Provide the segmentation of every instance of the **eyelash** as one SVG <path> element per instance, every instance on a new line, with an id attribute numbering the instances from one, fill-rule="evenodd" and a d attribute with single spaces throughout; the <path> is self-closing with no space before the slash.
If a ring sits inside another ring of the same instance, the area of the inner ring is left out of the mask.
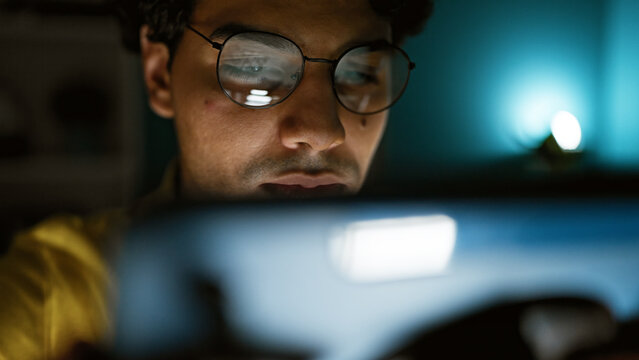
<path id="1" fill-rule="evenodd" d="M 351 74 L 355 73 L 359 76 L 363 77 L 366 84 L 371 84 L 375 85 L 379 84 L 379 79 L 376 77 L 372 75 L 365 73 L 354 71 L 350 71 L 349 74 Z"/>
<path id="2" fill-rule="evenodd" d="M 263 75 L 256 76 L 256 74 L 251 74 L 251 73 L 232 66 L 227 66 L 224 71 L 227 72 L 230 77 L 232 77 L 232 81 L 238 83 L 242 85 L 261 85 L 271 83 L 270 87 L 276 88 L 282 82 L 278 81 L 274 81 L 273 79 L 269 79 Z"/>

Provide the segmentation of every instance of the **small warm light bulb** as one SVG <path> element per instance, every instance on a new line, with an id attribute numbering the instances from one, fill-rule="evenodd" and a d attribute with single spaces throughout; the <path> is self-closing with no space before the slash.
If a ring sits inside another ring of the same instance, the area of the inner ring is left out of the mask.
<path id="1" fill-rule="evenodd" d="M 559 146 L 565 151 L 574 151 L 578 149 L 581 144 L 582 138 L 582 130 L 578 120 L 574 115 L 566 111 L 561 111 L 555 115 L 551 124 L 551 128 L 552 134 Z"/>

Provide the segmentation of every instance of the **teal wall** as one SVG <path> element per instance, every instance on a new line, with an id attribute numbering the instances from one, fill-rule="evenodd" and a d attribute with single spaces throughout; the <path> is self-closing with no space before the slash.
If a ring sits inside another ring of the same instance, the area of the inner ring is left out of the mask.
<path id="1" fill-rule="evenodd" d="M 483 168 L 531 153 L 550 133 L 549 124 L 554 114 L 562 110 L 571 111 L 580 121 L 584 132 L 583 148 L 589 157 L 601 160 L 603 165 L 616 163 L 622 158 L 639 167 L 639 134 L 638 119 L 639 77 L 637 71 L 637 40 L 639 36 L 639 0 L 436 0 L 436 11 L 423 34 L 408 41 L 404 47 L 418 65 L 405 96 L 392 111 L 387 134 L 381 155 L 387 177 L 413 175 L 426 179 L 450 176 L 471 168 Z"/>
<path id="2" fill-rule="evenodd" d="M 615 0 L 609 2 L 610 9 L 606 31 L 606 79 L 605 79 L 607 123 L 602 135 L 601 161 L 626 169 L 635 169 L 639 163 L 639 0 Z"/>

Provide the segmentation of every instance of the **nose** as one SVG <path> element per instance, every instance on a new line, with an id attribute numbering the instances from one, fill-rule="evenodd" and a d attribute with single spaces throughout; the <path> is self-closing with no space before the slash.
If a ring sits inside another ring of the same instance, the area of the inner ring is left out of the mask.
<path id="1" fill-rule="evenodd" d="M 284 112 L 280 125 L 279 134 L 282 145 L 290 149 L 309 148 L 317 153 L 335 148 L 344 143 L 345 139 L 345 130 L 338 116 L 338 104 L 332 89 L 332 82 L 327 64 L 315 63 L 307 63 L 304 76 L 298 87 L 282 105 Z"/>

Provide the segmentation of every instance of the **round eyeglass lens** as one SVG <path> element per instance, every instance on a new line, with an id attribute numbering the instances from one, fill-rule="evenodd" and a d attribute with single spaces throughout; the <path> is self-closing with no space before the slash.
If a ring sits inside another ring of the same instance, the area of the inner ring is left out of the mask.
<path id="1" fill-rule="evenodd" d="M 288 97 L 296 87 L 302 74 L 304 61 L 301 51 L 295 44 L 284 38 L 273 34 L 255 32 L 239 33 L 227 39 L 219 56 L 217 68 L 219 82 L 226 95 L 235 102 L 243 106 L 253 108 L 266 108 L 278 104 Z"/>
<path id="2" fill-rule="evenodd" d="M 399 49 L 387 44 L 380 45 L 369 45 L 356 48 L 351 50 L 342 57 L 336 67 L 334 77 L 335 92 L 341 104 L 350 111 L 360 114 L 372 114 L 385 110 L 394 104 L 401 96 L 408 81 L 410 69 L 410 62 L 406 55 Z"/>

